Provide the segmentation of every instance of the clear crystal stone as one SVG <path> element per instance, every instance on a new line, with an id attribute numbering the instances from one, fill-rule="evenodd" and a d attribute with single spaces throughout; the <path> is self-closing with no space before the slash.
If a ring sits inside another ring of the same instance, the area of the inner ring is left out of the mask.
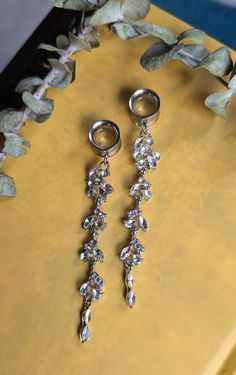
<path id="1" fill-rule="evenodd" d="M 145 190 L 143 193 L 144 199 L 148 200 L 152 197 L 152 193 L 148 190 Z"/>
<path id="2" fill-rule="evenodd" d="M 90 338 L 90 330 L 88 326 L 89 325 L 85 325 L 82 329 L 80 333 L 80 339 L 82 343 L 83 343 L 87 342 Z"/>
<path id="3" fill-rule="evenodd" d="M 134 144 L 134 149 L 140 148 L 140 147 L 143 143 L 144 140 L 143 137 L 138 137 L 140 138 L 137 138 Z"/>
<path id="4" fill-rule="evenodd" d="M 133 276 L 131 272 L 132 271 L 128 271 L 128 273 L 126 275 L 126 284 L 128 288 L 132 289 L 134 280 Z"/>
<path id="5" fill-rule="evenodd" d="M 135 209 L 128 211 L 128 216 L 130 219 L 134 219 L 136 217 L 141 213 L 141 209 L 139 208 L 135 208 Z"/>
<path id="6" fill-rule="evenodd" d="M 126 228 L 130 229 L 131 228 L 135 226 L 135 221 L 133 219 L 129 219 L 124 221 Z"/>
<path id="7" fill-rule="evenodd" d="M 83 312 L 82 317 L 82 322 L 87 325 L 90 321 L 91 319 L 91 310 L 92 309 L 88 308 Z"/>
<path id="8" fill-rule="evenodd" d="M 127 302 L 129 306 L 129 307 L 133 307 L 135 304 L 135 299 L 136 301 L 135 295 L 133 291 L 129 291 L 127 294 Z"/>
<path id="9" fill-rule="evenodd" d="M 83 227 L 85 230 L 86 230 L 90 228 L 91 228 L 94 223 L 94 215 L 90 215 L 84 220 Z"/>
<path id="10" fill-rule="evenodd" d="M 141 228 L 146 231 L 148 227 L 146 219 L 141 215 L 140 215 L 138 219 L 139 219 L 139 223 Z"/>
<path id="11" fill-rule="evenodd" d="M 81 296 L 85 297 L 89 289 L 90 288 L 89 283 L 84 283 L 80 288 L 80 292 Z"/>

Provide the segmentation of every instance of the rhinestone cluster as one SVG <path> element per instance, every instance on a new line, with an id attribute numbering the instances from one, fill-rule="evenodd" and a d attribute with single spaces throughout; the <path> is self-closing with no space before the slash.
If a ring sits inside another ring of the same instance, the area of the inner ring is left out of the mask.
<path id="1" fill-rule="evenodd" d="M 147 222 L 143 215 L 140 206 L 141 201 L 149 200 L 152 196 L 151 189 L 151 184 L 143 177 L 150 169 L 155 169 L 160 158 L 160 154 L 152 148 L 154 142 L 147 125 L 143 124 L 139 138 L 135 141 L 133 149 L 133 155 L 137 169 L 138 169 L 139 175 L 137 182 L 131 187 L 130 194 L 135 200 L 135 208 L 129 211 L 127 217 L 124 221 L 125 227 L 131 231 L 131 238 L 129 244 L 124 248 L 122 250 L 120 254 L 120 259 L 123 263 L 126 272 L 125 281 L 127 291 L 126 296 L 126 300 L 129 307 L 133 307 L 136 299 L 133 288 L 134 282 L 134 278 L 132 272 L 132 268 L 142 262 L 142 257 L 144 252 L 144 248 L 136 237 L 136 233 L 139 231 L 145 231 L 149 228 Z"/>
<path id="2" fill-rule="evenodd" d="M 103 162 L 97 167 L 93 169 L 89 172 L 89 177 L 87 185 L 87 194 L 95 203 L 95 207 L 91 214 L 84 219 L 83 228 L 90 231 L 91 239 L 84 245 L 79 257 L 83 262 L 87 262 L 90 266 L 90 273 L 88 279 L 80 286 L 80 294 L 83 298 L 84 302 L 83 309 L 81 316 L 81 321 L 80 340 L 84 343 L 90 339 L 90 332 L 89 323 L 91 319 L 91 304 L 102 297 L 103 291 L 104 281 L 99 274 L 95 270 L 97 262 L 103 262 L 104 254 L 98 247 L 98 238 L 100 231 L 103 231 L 106 227 L 106 215 L 101 209 L 102 204 L 106 201 L 107 197 L 113 190 L 112 186 L 105 181 L 105 177 L 109 176 L 109 166 L 106 157 Z"/>

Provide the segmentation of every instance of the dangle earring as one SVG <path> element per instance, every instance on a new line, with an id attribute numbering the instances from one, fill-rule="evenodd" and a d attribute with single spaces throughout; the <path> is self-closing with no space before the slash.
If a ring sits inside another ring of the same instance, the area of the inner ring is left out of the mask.
<path id="1" fill-rule="evenodd" d="M 133 288 L 134 280 L 132 268 L 142 262 L 142 257 L 144 250 L 144 248 L 136 237 L 136 233 L 140 230 L 146 231 L 148 227 L 147 222 L 144 217 L 141 210 L 140 205 L 142 201 L 149 200 L 152 196 L 150 189 L 151 185 L 144 177 L 145 173 L 150 170 L 156 168 L 157 163 L 160 159 L 160 154 L 151 148 L 154 142 L 150 132 L 149 127 L 155 123 L 159 117 L 160 105 L 160 98 L 154 91 L 147 89 L 139 89 L 133 93 L 129 101 L 129 108 L 131 120 L 138 126 L 140 127 L 140 135 L 136 140 L 133 147 L 133 157 L 139 174 L 138 181 L 130 188 L 130 194 L 135 200 L 135 206 L 132 210 L 128 211 L 128 216 L 124 223 L 125 225 L 131 232 L 129 244 L 121 250 L 120 259 L 123 263 L 125 271 L 126 296 L 126 300 L 129 307 L 133 307 L 136 299 Z"/>
<path id="2" fill-rule="evenodd" d="M 118 126 L 110 120 L 101 120 L 92 125 L 89 131 L 89 141 L 94 152 L 103 158 L 100 164 L 89 172 L 87 187 L 87 194 L 94 202 L 95 207 L 90 215 L 83 221 L 83 228 L 90 231 L 91 239 L 84 246 L 79 258 L 83 261 L 89 263 L 90 270 L 88 279 L 80 288 L 80 293 L 84 301 L 81 316 L 80 340 L 84 343 L 88 341 L 90 337 L 90 331 L 89 324 L 91 317 L 91 306 L 94 301 L 100 299 L 103 293 L 102 289 L 104 285 L 104 281 L 95 270 L 97 262 L 103 262 L 103 252 L 98 247 L 98 238 L 100 231 L 103 231 L 106 227 L 105 219 L 107 215 L 101 211 L 102 204 L 107 200 L 107 195 L 111 193 L 113 189 L 109 183 L 105 181 L 105 178 L 110 175 L 109 157 L 114 156 L 119 150 L 121 146 L 120 132 Z"/>

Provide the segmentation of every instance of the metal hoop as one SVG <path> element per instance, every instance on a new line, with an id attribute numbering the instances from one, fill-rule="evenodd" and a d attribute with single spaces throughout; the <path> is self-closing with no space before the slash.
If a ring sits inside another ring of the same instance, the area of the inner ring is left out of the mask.
<path id="1" fill-rule="evenodd" d="M 121 147 L 121 144 L 120 131 L 117 125 L 113 122 L 109 120 L 99 120 L 92 125 L 89 131 L 89 141 L 94 152 L 100 156 L 106 157 L 105 156 L 109 157 L 113 156 L 117 154 Z M 115 136 L 115 141 L 111 144 L 109 146 L 105 146 L 103 147 L 97 144 L 96 141 L 95 137 L 98 132 L 100 132 L 106 128 L 109 128 Z"/>
<path id="2" fill-rule="evenodd" d="M 131 96 L 129 100 L 129 106 L 130 116 L 132 120 L 133 121 L 138 125 L 142 125 L 144 124 L 148 126 L 152 125 L 158 120 L 160 112 L 160 99 L 158 95 L 153 91 L 149 89 L 143 89 L 143 88 L 135 91 Z M 146 97 L 150 97 L 153 102 L 155 106 L 155 107 L 154 111 L 146 115 L 142 115 L 135 110 L 135 103 L 144 99 Z"/>

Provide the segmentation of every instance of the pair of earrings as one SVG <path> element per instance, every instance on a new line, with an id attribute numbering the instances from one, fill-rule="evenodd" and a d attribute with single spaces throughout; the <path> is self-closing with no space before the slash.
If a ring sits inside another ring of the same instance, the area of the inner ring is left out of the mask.
<path id="1" fill-rule="evenodd" d="M 110 175 L 110 171 L 109 158 L 117 154 L 121 146 L 121 140 L 119 128 L 114 122 L 107 120 L 102 120 L 97 122 L 89 129 L 89 141 L 95 153 L 104 158 L 100 164 L 89 172 L 87 195 L 94 200 L 95 207 L 90 215 L 83 221 L 83 228 L 90 231 L 91 235 L 90 241 L 85 244 L 80 255 L 81 260 L 89 263 L 90 267 L 89 276 L 87 280 L 80 288 L 80 293 L 84 300 L 81 316 L 80 340 L 84 343 L 88 341 L 90 337 L 90 332 L 89 323 L 91 319 L 91 306 L 94 301 L 100 299 L 103 293 L 104 281 L 96 271 L 96 264 L 103 261 L 103 253 L 98 247 L 98 241 L 99 233 L 106 228 L 106 214 L 102 212 L 102 205 L 106 200 L 108 195 L 113 192 L 112 186 L 106 181 L 106 177 Z M 124 221 L 125 226 L 130 230 L 130 239 L 128 245 L 121 250 L 120 257 L 125 269 L 126 300 L 129 307 L 133 307 L 135 303 L 135 296 L 133 288 L 134 280 L 132 272 L 132 268 L 142 262 L 142 257 L 144 250 L 136 235 L 139 230 L 147 231 L 147 222 L 143 216 L 140 206 L 141 202 L 150 199 L 152 195 L 150 190 L 151 184 L 145 179 L 144 175 L 148 170 L 156 168 L 157 163 L 160 159 L 159 153 L 152 149 L 153 139 L 150 132 L 149 127 L 156 122 L 159 116 L 160 106 L 160 100 L 158 95 L 154 91 L 147 89 L 139 89 L 134 92 L 129 101 L 129 106 L 130 116 L 134 123 L 140 127 L 140 133 L 134 144 L 133 151 L 133 155 L 138 172 L 138 179 L 130 189 L 130 194 L 135 200 L 135 205 L 133 209 L 128 212 L 127 220 Z M 111 140 L 110 144 L 100 144 L 99 139 L 104 134 L 109 135 Z"/>

